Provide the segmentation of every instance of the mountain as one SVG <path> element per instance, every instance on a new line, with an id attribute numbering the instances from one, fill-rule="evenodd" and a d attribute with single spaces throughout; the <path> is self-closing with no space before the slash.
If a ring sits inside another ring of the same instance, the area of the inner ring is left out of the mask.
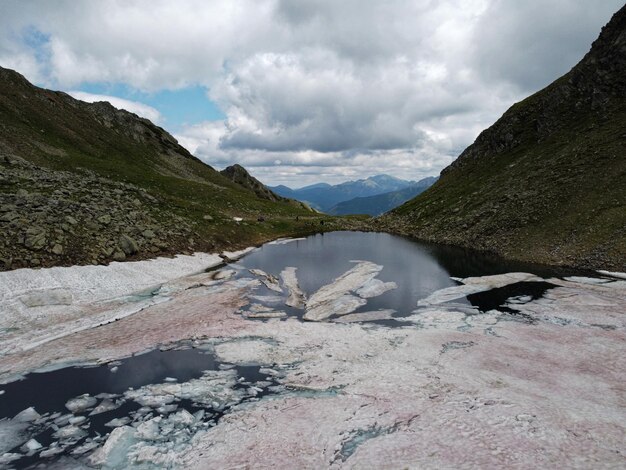
<path id="1" fill-rule="evenodd" d="M 492 126 L 484 131 L 451 165 L 442 171 L 439 181 L 424 193 L 396 209 L 377 224 L 378 229 L 389 230 L 428 240 L 488 250 L 510 258 L 545 263 L 626 271 L 626 7 L 622 7 L 613 17 L 581 61 L 569 72 L 542 90 L 514 105 Z"/>
<path id="2" fill-rule="evenodd" d="M 341 202 L 330 209 L 328 213 L 332 215 L 366 214 L 373 216 L 378 216 L 391 210 L 423 192 L 436 182 L 437 177 L 428 177 L 417 182 L 405 188 L 399 190 L 372 196 L 355 198 L 347 201 Z"/>
<path id="3" fill-rule="evenodd" d="M 226 168 L 219 173 L 230 180 L 256 194 L 256 196 L 262 199 L 266 199 L 272 201 L 280 201 L 286 199 L 276 194 L 269 189 L 258 180 L 250 175 L 248 171 L 239 164 L 235 164 Z"/>
<path id="4" fill-rule="evenodd" d="M 289 201 L 271 199 L 259 186 L 252 190 L 232 181 L 192 155 L 164 130 L 147 120 L 103 102 L 90 104 L 77 100 L 66 94 L 33 86 L 23 76 L 9 69 L 0 68 L 0 270 L 23 267 L 93 263 L 105 263 L 111 261 L 201 250 L 212 251 L 216 249 L 246 245 L 303 229 L 294 222 L 296 216 L 312 215 L 310 211 Z M 256 223 L 260 214 L 265 215 L 266 223 Z M 233 221 L 234 216 L 246 219 L 244 224 Z"/>
<path id="5" fill-rule="evenodd" d="M 306 203 L 312 207 L 321 211 L 327 212 L 339 203 L 358 197 L 366 197 L 385 193 L 405 188 L 415 182 L 399 179 L 389 175 L 377 175 L 368 178 L 355 181 L 350 181 L 335 185 L 330 185 L 326 183 L 320 183 L 308 186 L 298 189 L 292 189 L 284 186 L 270 187 L 274 192 L 284 197 L 293 198 Z"/>

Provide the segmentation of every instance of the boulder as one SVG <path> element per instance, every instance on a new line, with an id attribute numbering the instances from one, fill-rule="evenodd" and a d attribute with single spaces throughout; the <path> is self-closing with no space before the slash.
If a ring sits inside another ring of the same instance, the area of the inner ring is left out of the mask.
<path id="1" fill-rule="evenodd" d="M 106 214 L 97 218 L 98 222 L 102 223 L 103 225 L 107 225 L 111 223 L 111 216 L 107 214 Z"/>
<path id="2" fill-rule="evenodd" d="M 119 239 L 119 246 L 126 256 L 131 255 L 137 253 L 139 249 L 137 242 L 132 238 L 128 235 L 122 234 Z"/>

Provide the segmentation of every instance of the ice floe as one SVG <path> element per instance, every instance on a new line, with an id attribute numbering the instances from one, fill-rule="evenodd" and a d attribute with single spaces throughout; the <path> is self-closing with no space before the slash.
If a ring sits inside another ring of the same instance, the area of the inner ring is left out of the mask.
<path id="1" fill-rule="evenodd" d="M 356 290 L 357 295 L 363 298 L 370 298 L 379 296 L 386 292 L 390 290 L 397 289 L 397 284 L 394 282 L 384 282 L 378 279 L 371 279 L 363 285 L 363 286 Z"/>
<path id="2" fill-rule="evenodd" d="M 132 427 L 126 426 L 122 426 L 113 430 L 107 439 L 104 445 L 90 456 L 89 462 L 93 465 L 114 469 L 119 468 L 123 468 L 127 459 L 127 455 L 130 447 L 137 442 L 135 438 L 135 431 Z"/>
<path id="3" fill-rule="evenodd" d="M 0 454 L 8 452 L 12 449 L 23 444 L 28 438 L 26 431 L 29 425 L 27 422 L 22 422 L 14 420 L 4 419 L 0 419 Z"/>
<path id="4" fill-rule="evenodd" d="M 154 296 L 154 291 L 164 284 L 179 278 L 191 275 L 221 264 L 223 260 L 216 254 L 197 253 L 191 256 L 180 255 L 173 258 L 159 258 L 152 260 L 120 263 L 114 262 L 106 266 L 80 266 L 37 269 L 22 269 L 0 273 L 0 309 L 4 313 L 0 318 L 0 331 L 4 331 L 3 340 L 0 346 L 0 355 L 19 350 L 29 350 L 68 335 L 121 319 L 141 311 L 148 306 L 169 300 L 166 296 Z"/>
<path id="5" fill-rule="evenodd" d="M 165 283 L 170 280 L 197 273 L 222 262 L 221 258 L 216 254 L 198 253 L 190 256 L 179 255 L 173 258 L 159 258 L 151 260 L 128 262 L 114 262 L 106 266 L 84 266 L 58 267 L 42 269 L 22 269 L 0 273 L 0 302 L 4 308 L 21 310 L 13 302 L 18 299 L 26 307 L 21 300 L 24 296 L 43 296 L 47 294 L 52 301 L 56 300 L 65 303 L 71 298 L 75 302 L 91 302 L 123 296 Z"/>
<path id="6" fill-rule="evenodd" d="M 318 303 L 311 307 L 308 307 L 304 316 L 304 320 L 315 321 L 322 321 L 334 315 L 344 315 L 353 312 L 368 302 L 364 299 L 350 294 L 342 294 L 339 296 L 328 300 L 322 303 Z"/>
<path id="7" fill-rule="evenodd" d="M 269 289 L 282 294 L 283 291 L 279 284 L 278 278 L 260 269 L 249 269 L 250 273 L 261 278 L 261 282 Z"/>
<path id="8" fill-rule="evenodd" d="M 383 310 L 356 313 L 348 314 L 334 319 L 331 321 L 338 323 L 344 323 L 363 322 L 385 320 L 393 319 L 393 315 L 396 311 L 392 309 L 381 309 Z"/>
<path id="9" fill-rule="evenodd" d="M 494 289 L 521 282 L 540 282 L 545 280 L 533 274 L 525 273 L 508 273 L 504 274 L 490 276 L 470 277 L 457 280 L 464 285 L 450 287 L 438 290 L 431 294 L 427 297 L 418 301 L 418 306 L 424 306 L 440 304 L 463 298 L 469 295 Z"/>
<path id="10" fill-rule="evenodd" d="M 285 304 L 292 307 L 301 309 L 304 308 L 306 300 L 306 294 L 300 289 L 296 274 L 297 268 L 293 267 L 286 267 L 281 272 L 281 277 L 285 286 L 288 291 L 288 298 Z"/>
<path id="11" fill-rule="evenodd" d="M 68 401 L 65 405 L 67 409 L 73 413 L 78 413 L 86 410 L 95 406 L 98 400 L 94 397 L 87 394 L 85 394 L 78 397 L 72 399 Z"/>
<path id="12" fill-rule="evenodd" d="M 356 291 L 361 288 L 377 276 L 384 267 L 368 261 L 355 261 L 356 265 L 341 276 L 335 279 L 333 283 L 324 286 L 312 295 L 310 297 L 306 303 L 306 312 L 304 316 L 304 320 L 317 321 L 324 320 L 334 314 L 348 314 L 367 302 L 348 293 L 352 291 Z"/>
<path id="13" fill-rule="evenodd" d="M 167 383 L 147 385 L 135 390 L 129 390 L 124 393 L 125 398 L 136 402 L 143 406 L 157 407 L 170 404 L 177 400 L 186 399 L 202 405 L 210 406 L 218 410 L 223 409 L 228 403 L 240 400 L 243 392 L 232 388 L 236 382 L 236 372 L 232 370 L 221 371 L 206 371 L 202 377 L 181 383 Z"/>

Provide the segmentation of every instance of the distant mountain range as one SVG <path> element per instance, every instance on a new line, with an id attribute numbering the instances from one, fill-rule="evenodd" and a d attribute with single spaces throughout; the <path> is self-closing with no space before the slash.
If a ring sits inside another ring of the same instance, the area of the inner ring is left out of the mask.
<path id="1" fill-rule="evenodd" d="M 374 216 L 380 215 L 391 210 L 425 191 L 437 181 L 438 177 L 428 177 L 412 184 L 402 189 L 372 196 L 364 197 L 359 197 L 338 203 L 328 211 L 329 214 L 336 215 L 363 214 Z"/>
<path id="2" fill-rule="evenodd" d="M 386 194 L 390 195 L 374 202 L 383 212 L 391 209 L 411 198 L 410 195 L 403 199 L 404 195 L 394 195 L 390 194 L 406 189 L 414 196 L 420 192 L 415 192 L 418 187 L 429 186 L 434 182 L 434 178 L 427 178 L 418 182 L 404 180 L 388 175 L 383 174 L 370 177 L 366 179 L 345 182 L 337 185 L 332 185 L 325 183 L 318 183 L 298 189 L 293 189 L 282 185 L 269 188 L 275 193 L 281 196 L 305 202 L 314 208 L 323 212 L 334 214 L 365 213 L 370 214 L 370 211 L 362 212 L 362 206 L 360 201 L 355 202 L 354 207 L 350 204 L 341 207 L 337 205 L 348 201 Z M 351 211 L 353 207 L 361 212 L 345 212 Z M 382 213 L 377 209 L 375 215 Z M 393 201 L 399 201 L 396 205 Z"/>

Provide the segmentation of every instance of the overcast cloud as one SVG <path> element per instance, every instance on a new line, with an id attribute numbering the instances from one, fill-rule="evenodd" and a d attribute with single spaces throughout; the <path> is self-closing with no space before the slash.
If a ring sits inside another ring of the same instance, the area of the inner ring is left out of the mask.
<path id="1" fill-rule="evenodd" d="M 327 0 L 101 1 L 4 1 L 0 3 L 0 65 L 20 70 L 30 80 L 47 87 L 78 91 L 86 83 L 119 83 L 147 92 L 201 85 L 207 89 L 207 99 L 218 105 L 226 116 L 223 120 L 200 122 L 173 130 L 183 145 L 210 164 L 219 168 L 238 161 L 266 183 L 299 186 L 318 181 L 336 182 L 383 173 L 414 179 L 437 174 L 512 104 L 553 81 L 580 60 L 611 15 L 623 5 L 623 1 L 551 0 L 500 1 L 494 0 L 385 0 Z M 167 116 L 153 107 L 114 97 L 111 103 L 167 125 Z M 104 98 L 72 93 L 89 101 Z"/>

